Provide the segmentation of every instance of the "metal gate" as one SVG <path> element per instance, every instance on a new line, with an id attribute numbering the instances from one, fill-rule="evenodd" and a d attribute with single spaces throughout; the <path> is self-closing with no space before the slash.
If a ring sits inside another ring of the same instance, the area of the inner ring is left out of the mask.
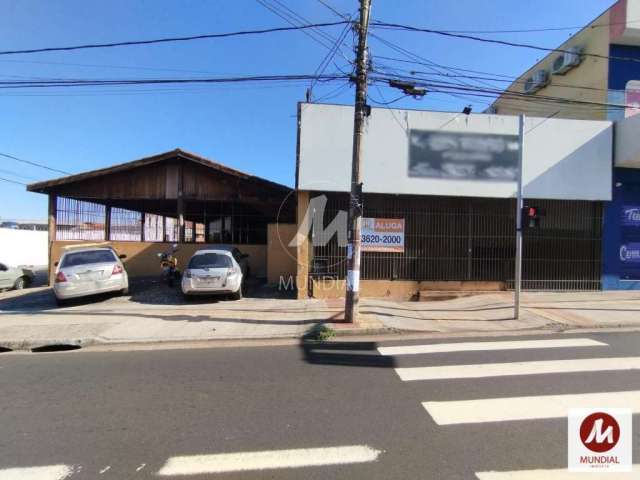
<path id="1" fill-rule="evenodd" d="M 509 199 L 364 194 L 364 216 L 380 218 L 405 218 L 405 253 L 363 252 L 360 278 L 371 280 L 459 281 L 503 281 L 509 289 L 513 287 L 515 244 L 515 200 Z M 540 229 L 525 230 L 523 256 L 523 288 L 539 290 L 600 290 L 601 258 L 602 202 L 546 200 L 533 200 L 524 202 L 547 210 Z M 335 236 L 324 246 L 313 246 L 314 258 L 311 273 L 344 278 L 346 273 L 346 248 L 340 247 Z M 327 203 L 324 219 L 325 227 L 337 215 L 338 211 L 347 209 L 348 194 L 326 193 Z"/>

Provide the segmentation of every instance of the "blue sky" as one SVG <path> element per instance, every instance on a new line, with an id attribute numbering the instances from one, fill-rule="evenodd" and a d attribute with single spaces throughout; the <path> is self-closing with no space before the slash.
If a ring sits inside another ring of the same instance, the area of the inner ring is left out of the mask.
<path id="1" fill-rule="evenodd" d="M 308 81 L 284 85 L 167 86 L 85 87 L 72 89 L 14 90 L 0 92 L 0 152 L 75 173 L 125 162 L 178 147 L 277 182 L 294 185 L 297 101 L 303 100 Z M 4 0 L 0 26 L 2 50 L 46 47 L 234 31 L 288 25 L 254 0 L 169 1 L 165 0 L 67 0 L 60 2 L 28 0 Z M 0 56 L 0 76 L 4 80 L 43 78 L 155 78 L 244 75 L 313 74 L 328 50 L 299 31 L 257 36 L 156 45 L 22 55 Z M 540 0 L 533 2 L 506 0 L 373 0 L 373 19 L 447 30 L 482 30 L 577 26 L 586 24 L 615 2 L 611 0 Z M 415 33 L 380 30 L 377 35 L 427 59 L 445 65 L 510 75 L 518 75 L 540 58 L 541 52 Z M 26 192 L 23 186 L 0 181 L 0 218 L 46 218 L 46 197 Z M 393 105 L 399 107 L 458 111 L 471 100 L 433 93 L 421 100 L 407 99 Z M 0 177 L 26 182 L 51 178 L 57 174 L 0 157 Z M 314 23 L 337 21 L 337 17 L 317 0 L 278 0 Z M 497 38 L 555 47 L 576 30 L 491 35 Z M 403 56 L 371 38 L 371 54 L 399 58 Z M 357 0 L 328 0 L 339 11 L 355 15 Z M 315 98 L 329 95 L 345 82 L 315 86 Z M 352 103 L 353 89 L 345 86 L 330 103 Z M 398 91 L 370 89 L 371 96 L 379 100 L 396 98 Z M 348 69 L 346 59 L 336 56 L 337 67 Z M 342 53 L 351 60 L 350 36 Z M 337 38 L 342 26 L 323 30 Z M 415 68 L 387 60 L 386 65 L 401 68 Z M 473 110 L 480 111 L 486 106 L 477 98 Z M 325 73 L 338 71 L 332 64 Z"/>

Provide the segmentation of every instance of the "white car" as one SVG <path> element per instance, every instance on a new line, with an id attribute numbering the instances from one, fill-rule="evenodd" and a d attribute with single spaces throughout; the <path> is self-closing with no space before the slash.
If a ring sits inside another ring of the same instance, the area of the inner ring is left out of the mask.
<path id="1" fill-rule="evenodd" d="M 82 248 L 70 250 L 64 253 L 56 266 L 55 282 L 53 288 L 56 299 L 60 304 L 69 299 L 110 292 L 128 293 L 129 286 L 127 273 L 121 260 L 125 255 L 118 256 L 112 248 L 94 248 Z"/>
<path id="2" fill-rule="evenodd" d="M 183 273 L 181 284 L 183 295 L 187 298 L 192 295 L 221 294 L 231 294 L 234 299 L 242 299 L 243 274 L 240 266 L 230 251 L 226 249 L 207 249 L 195 251 Z"/>

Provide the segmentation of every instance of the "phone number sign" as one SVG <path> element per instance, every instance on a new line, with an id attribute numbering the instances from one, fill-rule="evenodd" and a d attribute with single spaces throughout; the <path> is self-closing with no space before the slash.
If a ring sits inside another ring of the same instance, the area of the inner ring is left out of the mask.
<path id="1" fill-rule="evenodd" d="M 361 247 L 362 251 L 377 252 L 387 252 L 404 253 L 405 227 L 405 219 L 366 218 L 362 218 L 361 233 Z"/>

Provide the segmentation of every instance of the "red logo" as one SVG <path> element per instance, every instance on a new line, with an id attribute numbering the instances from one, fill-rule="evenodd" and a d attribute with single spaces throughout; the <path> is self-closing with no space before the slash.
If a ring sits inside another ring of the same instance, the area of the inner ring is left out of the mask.
<path id="1" fill-rule="evenodd" d="M 586 417 L 582 422 L 580 429 L 580 438 L 585 447 L 594 452 L 601 453 L 606 452 L 615 447 L 619 440 L 620 436 L 620 428 L 618 422 L 609 414 L 601 412 L 596 412 Z"/>

